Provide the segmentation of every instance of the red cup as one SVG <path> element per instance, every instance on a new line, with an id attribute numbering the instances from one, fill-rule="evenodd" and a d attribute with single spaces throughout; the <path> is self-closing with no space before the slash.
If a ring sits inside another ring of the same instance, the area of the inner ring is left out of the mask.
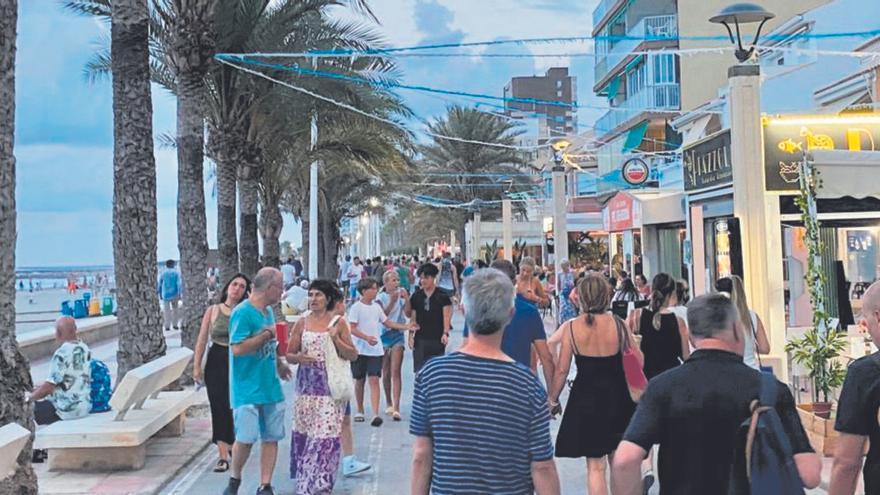
<path id="1" fill-rule="evenodd" d="M 277 351 L 279 355 L 285 355 L 287 351 L 289 331 L 287 322 L 277 322 L 276 325 L 276 335 L 278 343 Z"/>

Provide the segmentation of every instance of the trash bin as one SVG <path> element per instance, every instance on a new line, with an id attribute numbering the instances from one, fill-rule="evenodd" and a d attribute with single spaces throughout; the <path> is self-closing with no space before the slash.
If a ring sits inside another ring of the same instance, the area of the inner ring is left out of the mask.
<path id="1" fill-rule="evenodd" d="M 74 318 L 83 318 L 88 315 L 87 306 L 85 300 L 79 299 L 74 301 L 74 309 L 73 314 Z"/>
<path id="2" fill-rule="evenodd" d="M 114 304 L 113 297 L 107 296 L 103 298 L 101 314 L 105 316 L 113 314 L 113 308 Z"/>
<path id="3" fill-rule="evenodd" d="M 98 299 L 94 299 L 89 301 L 88 308 L 88 314 L 91 318 L 91 316 L 101 316 L 101 304 Z"/>
<path id="4" fill-rule="evenodd" d="M 71 306 L 71 301 L 67 300 L 62 302 L 61 309 L 62 316 L 73 316 L 74 314 L 73 308 Z"/>
<path id="5" fill-rule="evenodd" d="M 82 296 L 83 296 L 83 299 L 86 305 L 86 307 L 89 307 L 91 298 L 91 293 L 89 292 L 84 292 Z"/>

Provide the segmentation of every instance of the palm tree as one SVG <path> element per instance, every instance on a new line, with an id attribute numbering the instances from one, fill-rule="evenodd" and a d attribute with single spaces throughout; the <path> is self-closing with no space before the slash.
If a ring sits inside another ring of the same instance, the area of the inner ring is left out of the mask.
<path id="1" fill-rule="evenodd" d="M 117 356 L 119 380 L 131 369 L 165 354 L 166 346 L 156 297 L 157 277 L 157 261 L 156 167 L 153 150 L 152 105 L 150 82 L 149 37 L 150 14 L 146 0 L 113 0 L 111 15 L 111 68 L 113 77 L 114 153 L 113 240 L 114 268 L 117 285 L 119 337 Z"/>
<path id="2" fill-rule="evenodd" d="M 0 377 L 0 424 L 16 423 L 33 431 L 33 410 L 23 399 L 25 393 L 33 389 L 28 360 L 21 353 L 15 334 L 15 267 L 16 221 L 15 182 L 16 163 L 13 150 L 14 140 L 15 94 L 15 68 L 18 0 L 0 0 L 0 238 L 4 239 L 0 247 Z M 37 494 L 37 479 L 31 465 L 32 448 L 30 440 L 18 457 L 14 474 L 0 481 L 0 493 Z"/>

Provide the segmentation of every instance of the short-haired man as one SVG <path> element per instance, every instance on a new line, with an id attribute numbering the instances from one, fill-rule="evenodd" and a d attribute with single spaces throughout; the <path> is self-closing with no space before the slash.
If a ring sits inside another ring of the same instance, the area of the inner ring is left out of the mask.
<path id="1" fill-rule="evenodd" d="M 344 259 L 339 266 L 338 282 L 340 287 L 343 291 L 343 294 L 346 298 L 348 296 L 350 284 L 348 277 L 348 271 L 351 265 L 351 259 L 352 259 L 350 255 L 346 255 Z"/>
<path id="2" fill-rule="evenodd" d="M 157 291 L 162 303 L 163 315 L 163 326 L 165 331 L 169 331 L 173 328 L 179 328 L 181 324 L 181 318 L 179 309 L 182 293 L 182 280 L 180 274 L 176 269 L 176 261 L 168 259 L 165 264 L 165 269 L 159 277 Z"/>
<path id="3" fill-rule="evenodd" d="M 407 316 L 412 320 L 414 313 L 417 326 L 416 331 L 409 334 L 409 346 L 413 351 L 413 360 L 414 372 L 418 373 L 426 362 L 434 357 L 444 355 L 451 329 L 452 307 L 452 302 L 449 295 L 437 287 L 436 282 L 439 270 L 435 264 L 425 263 L 416 271 L 421 285 L 410 297 L 410 310 Z"/>
<path id="4" fill-rule="evenodd" d="M 547 344 L 547 337 L 542 319 L 536 305 L 517 292 L 514 305 L 515 311 L 512 319 L 505 329 L 502 341 L 502 351 L 516 361 L 527 367 L 531 367 L 531 351 L 533 346 L 542 365 L 546 385 L 552 383 L 555 367 L 552 355 Z M 516 276 L 515 267 L 510 261 L 501 259 L 493 261 L 491 267 L 507 275 L 514 284 Z M 468 340 L 470 333 L 467 323 L 464 328 L 464 338 Z"/>
<path id="5" fill-rule="evenodd" d="M 880 423 L 878 423 L 878 408 L 880 408 L 880 352 L 859 359 L 850 364 L 840 396 L 835 427 L 839 434 L 837 441 L 829 489 L 831 495 L 851 495 L 856 492 L 859 471 L 863 469 L 864 493 L 871 494 L 880 493 Z M 871 335 L 875 342 L 880 342 L 880 283 L 873 283 L 862 296 L 862 307 L 859 325 Z M 865 443 L 868 439 L 870 446 L 863 466 Z"/>
<path id="6" fill-rule="evenodd" d="M 733 481 L 747 487 L 745 455 L 734 455 L 745 450 L 738 434 L 742 423 L 751 416 L 750 404 L 760 396 L 761 374 L 743 363 L 744 338 L 736 309 L 730 299 L 717 293 L 700 296 L 689 303 L 687 316 L 692 343 L 697 349 L 685 363 L 652 379 L 640 400 L 635 413 L 614 456 L 612 481 L 614 494 L 634 495 L 642 493 L 640 464 L 654 444 L 660 444 L 659 471 L 660 493 L 682 495 L 727 494 Z M 792 447 L 795 463 L 805 487 L 814 489 L 820 482 L 821 460 L 812 450 L 796 410 L 793 398 L 787 386 L 776 380 L 777 396 L 775 407 Z"/>
<path id="7" fill-rule="evenodd" d="M 277 344 L 272 306 L 280 301 L 283 290 L 282 272 L 273 268 L 262 268 L 254 278 L 251 296 L 234 309 L 230 317 L 230 392 L 235 428 L 235 441 L 232 454 L 232 477 L 223 495 L 236 495 L 241 482 L 242 470 L 250 454 L 253 444 L 261 440 L 261 483 L 257 495 L 270 495 L 274 493 L 271 482 L 277 456 L 278 442 L 284 438 L 285 405 L 280 379 L 289 379 L 291 373 L 282 357 L 276 352 Z"/>
<path id="8" fill-rule="evenodd" d="M 409 433 L 415 435 L 411 482 L 411 494 L 493 493 L 555 495 L 561 492 L 553 455 L 546 392 L 530 369 L 514 361 L 501 350 L 503 333 L 513 311 L 514 287 L 508 276 L 493 268 L 475 273 L 464 282 L 463 301 L 466 322 L 472 330 L 471 339 L 459 351 L 427 363 L 416 379 Z"/>
<path id="9" fill-rule="evenodd" d="M 357 286 L 360 281 L 365 276 L 365 269 L 359 257 L 355 257 L 352 263 L 347 270 L 346 274 L 349 284 L 350 299 L 353 300 L 357 298 Z"/>
<path id="10" fill-rule="evenodd" d="M 45 382 L 36 387 L 28 399 L 34 403 L 35 422 L 41 425 L 49 424 L 62 420 L 78 419 L 89 414 L 91 410 L 91 356 L 89 347 L 78 338 L 75 320 L 70 316 L 58 318 L 55 325 L 55 339 L 60 345 L 53 355 L 49 375 Z"/>

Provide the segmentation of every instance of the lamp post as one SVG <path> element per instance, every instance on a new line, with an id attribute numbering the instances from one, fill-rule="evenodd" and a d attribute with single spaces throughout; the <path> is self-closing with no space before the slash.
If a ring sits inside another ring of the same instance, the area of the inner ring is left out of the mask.
<path id="1" fill-rule="evenodd" d="M 512 220 L 512 205 L 510 199 L 502 199 L 502 206 L 503 242 L 504 258 L 509 261 L 513 262 Z"/>
<path id="2" fill-rule="evenodd" d="M 478 199 L 474 199 L 472 202 L 471 207 L 474 216 L 473 221 L 473 255 L 472 259 L 476 259 L 480 257 L 481 243 L 481 216 L 482 200 Z"/>
<path id="3" fill-rule="evenodd" d="M 310 280 L 315 280 L 318 275 L 318 170 L 318 161 L 314 160 L 310 166 L 309 227 L 308 276 Z M 318 137 L 317 114 L 314 113 L 311 120 L 310 150 L 314 151 L 316 147 Z"/>
<path id="4" fill-rule="evenodd" d="M 725 27 L 736 49 L 735 54 L 738 64 L 729 68 L 729 101 L 734 214 L 740 223 L 744 283 L 750 305 L 761 317 L 770 332 L 771 357 L 779 359 L 778 374 L 783 380 L 787 374 L 784 364 L 785 333 L 783 268 L 781 262 L 782 244 L 780 212 L 778 198 L 766 194 L 763 137 L 760 100 L 761 85 L 759 64 L 748 62 L 753 58 L 761 29 L 774 15 L 756 4 L 738 3 L 727 7 L 709 20 Z M 759 24 L 751 46 L 743 47 L 741 25 Z"/>
<path id="5" fill-rule="evenodd" d="M 550 144 L 553 152 L 552 182 L 553 208 L 554 261 L 554 272 L 559 274 L 561 261 L 568 258 L 568 242 L 566 214 L 565 179 L 564 153 L 571 143 L 564 139 L 559 139 Z"/>

